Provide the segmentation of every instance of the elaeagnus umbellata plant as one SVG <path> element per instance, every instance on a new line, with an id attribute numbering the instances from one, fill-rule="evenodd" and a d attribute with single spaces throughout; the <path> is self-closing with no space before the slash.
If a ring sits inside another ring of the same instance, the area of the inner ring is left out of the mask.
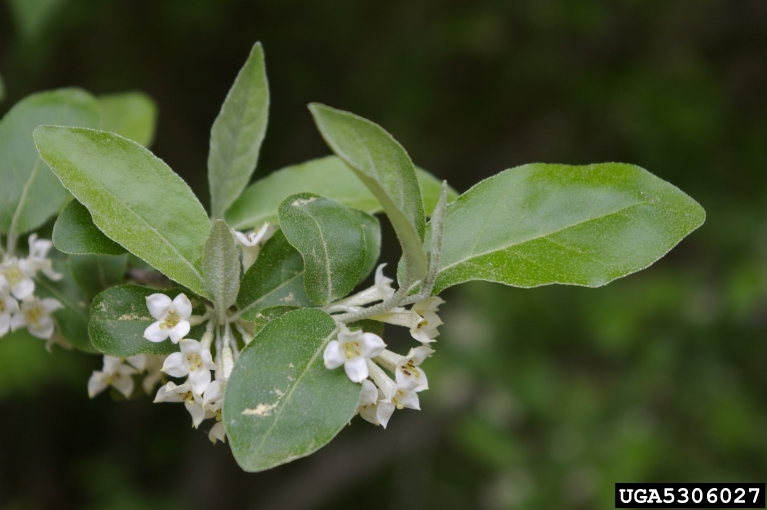
<path id="1" fill-rule="evenodd" d="M 96 103 L 82 91 L 59 91 L 50 94 L 75 94 L 86 106 L 63 108 L 59 115 L 31 115 L 15 126 L 22 105 L 13 108 L 0 125 L 0 151 L 3 179 L 0 227 L 6 235 L 2 290 L 11 327 L 35 328 L 43 321 L 77 348 L 104 354 L 104 367 L 92 375 L 87 388 L 92 397 L 109 388 L 128 397 L 144 392 L 159 402 L 183 402 L 196 428 L 202 424 L 212 441 L 227 441 L 243 470 L 261 471 L 310 454 L 325 445 L 356 416 L 385 429 L 395 410 L 419 408 L 419 393 L 430 388 L 425 369 L 436 350 L 442 290 L 470 280 L 485 280 L 524 288 L 558 284 L 598 287 L 651 265 L 704 221 L 704 210 L 682 191 L 637 166 L 615 163 L 588 165 L 531 164 L 501 171 L 461 194 L 413 164 L 405 149 L 379 125 L 351 113 L 320 104 L 309 104 L 309 111 L 333 155 L 280 169 L 250 184 L 268 121 L 269 95 L 262 48 L 257 44 L 237 77 L 212 127 L 208 163 L 211 211 L 207 212 L 186 183 L 121 125 L 100 121 Z M 18 253 L 17 235 L 33 231 L 61 210 L 51 234 L 56 251 L 52 264 L 40 239 L 32 237 L 26 259 Z M 403 253 L 397 268 L 378 264 L 382 216 L 390 222 Z M 400 353 L 386 349 L 384 323 L 406 328 L 413 340 L 412 347 Z M 30 301 L 15 292 L 27 276 L 41 293 Z M 132 106 L 115 102 L 113 115 L 131 118 Z M 13 159 L 24 153 L 23 165 Z"/>

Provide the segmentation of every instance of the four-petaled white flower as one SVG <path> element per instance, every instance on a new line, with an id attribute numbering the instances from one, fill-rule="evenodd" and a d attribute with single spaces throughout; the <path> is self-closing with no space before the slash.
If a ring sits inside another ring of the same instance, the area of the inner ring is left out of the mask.
<path id="1" fill-rule="evenodd" d="M 431 356 L 435 351 L 426 346 L 422 346 L 415 348 L 411 348 L 406 357 L 387 350 L 385 350 L 375 359 L 380 363 L 395 374 L 397 384 L 407 380 L 413 380 L 417 385 L 415 391 L 419 392 L 428 389 L 428 381 L 425 372 L 420 367 L 421 363 L 427 358 Z"/>
<path id="2" fill-rule="evenodd" d="M 343 365 L 347 375 L 353 382 L 359 383 L 368 378 L 369 373 L 366 359 L 373 358 L 382 352 L 386 345 L 380 337 L 372 333 L 364 333 L 360 330 L 351 332 L 343 326 L 336 340 L 330 341 L 324 350 L 324 364 L 329 369 L 334 369 Z"/>
<path id="3" fill-rule="evenodd" d="M 192 313 L 192 305 L 190 301 L 183 293 L 178 295 L 172 300 L 164 294 L 158 293 L 146 297 L 147 306 L 152 317 L 157 320 L 145 329 L 144 338 L 153 342 L 162 342 L 169 337 L 173 343 L 177 343 L 190 331 L 191 326 L 188 320 Z"/>
<path id="4" fill-rule="evenodd" d="M 379 395 L 378 390 L 372 381 L 366 379 L 362 381 L 362 391 L 357 411 L 363 419 L 376 425 L 379 424 L 376 416 L 377 410 L 377 404 Z"/>
<path id="5" fill-rule="evenodd" d="M 37 239 L 37 234 L 31 234 L 28 239 L 29 247 L 29 254 L 26 259 L 30 272 L 42 271 L 50 280 L 57 281 L 61 279 L 63 275 L 54 271 L 52 267 L 52 260 L 47 258 L 48 251 L 52 248 L 53 244 L 50 240 L 44 239 Z"/>
<path id="6" fill-rule="evenodd" d="M 209 440 L 215 444 L 217 440 L 225 442 L 226 437 L 224 425 L 222 419 L 222 409 L 223 399 L 226 381 L 222 380 L 214 380 L 207 388 L 203 397 L 203 405 L 206 413 L 213 413 L 217 423 L 209 431 Z"/>
<path id="7" fill-rule="evenodd" d="M 26 260 L 14 257 L 0 264 L 0 285 L 4 281 L 9 287 L 11 292 L 16 299 L 22 300 L 32 295 L 35 289 L 35 285 L 32 279 L 33 273 Z"/>
<path id="8" fill-rule="evenodd" d="M 105 355 L 103 359 L 103 371 L 94 371 L 88 383 L 88 393 L 90 398 L 94 398 L 98 394 L 105 390 L 108 386 L 112 386 L 127 398 L 132 394 L 134 387 L 134 382 L 132 377 L 137 371 L 133 368 L 125 364 L 121 359 L 111 356 Z"/>
<path id="9" fill-rule="evenodd" d="M 437 296 L 435 296 L 417 302 L 410 308 L 422 318 L 416 327 L 410 330 L 411 336 L 415 339 L 425 344 L 431 343 L 440 334 L 437 330 L 438 326 L 444 324 L 436 313 L 441 305 L 445 301 Z"/>
<path id="10" fill-rule="evenodd" d="M 188 376 L 187 382 L 191 385 L 195 393 L 202 395 L 211 383 L 211 371 L 217 368 L 208 349 L 203 349 L 201 343 L 195 340 L 189 339 L 182 339 L 179 343 L 181 352 L 176 352 L 169 355 L 166 359 L 161 370 L 174 377 L 181 377 Z"/>
<path id="11" fill-rule="evenodd" d="M 197 394 L 189 383 L 178 385 L 172 382 L 168 382 L 167 384 L 159 388 L 154 402 L 183 402 L 193 421 L 193 425 L 196 429 L 206 416 L 203 404 L 203 400 L 201 395 Z"/>
<path id="12" fill-rule="evenodd" d="M 237 242 L 240 245 L 242 253 L 242 261 L 243 271 L 247 271 L 252 266 L 259 254 L 260 250 L 260 246 L 268 240 L 274 232 L 274 228 L 267 222 L 262 225 L 260 229 L 246 234 L 241 232 L 233 231 Z"/>
<path id="13" fill-rule="evenodd" d="M 55 323 L 50 313 L 64 307 L 58 300 L 51 298 L 40 299 L 33 296 L 22 301 L 20 308 L 13 316 L 11 320 L 11 329 L 14 331 L 26 326 L 29 332 L 34 336 L 43 339 L 48 339 L 53 335 L 55 327 Z"/>
<path id="14" fill-rule="evenodd" d="M 10 296 L 10 289 L 8 284 L 4 280 L 0 280 L 0 338 L 8 332 L 11 327 L 12 315 L 18 312 L 19 310 L 18 302 L 14 298 Z"/>
<path id="15" fill-rule="evenodd" d="M 384 301 L 392 297 L 395 291 L 390 285 L 394 280 L 383 275 L 383 270 L 386 264 L 382 264 L 377 267 L 375 275 L 375 281 L 373 286 L 353 295 L 335 302 L 334 305 L 357 306 L 364 305 L 378 301 Z"/>
<path id="16" fill-rule="evenodd" d="M 396 384 L 394 391 L 386 392 L 379 388 L 379 400 L 377 404 L 377 408 L 376 417 L 379 424 L 385 428 L 395 409 L 411 408 L 410 409 L 420 410 L 419 399 L 416 390 L 418 384 L 411 380 L 405 380 Z"/>

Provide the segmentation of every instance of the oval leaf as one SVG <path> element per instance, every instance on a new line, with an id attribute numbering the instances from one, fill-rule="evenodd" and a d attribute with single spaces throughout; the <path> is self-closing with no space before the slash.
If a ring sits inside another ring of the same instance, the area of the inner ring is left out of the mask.
<path id="1" fill-rule="evenodd" d="M 154 140 L 157 118 L 157 107 L 154 101 L 144 93 L 138 92 L 129 92 L 99 96 L 98 101 L 101 111 L 101 130 L 115 133 L 132 140 L 145 147 L 149 147 Z"/>
<path id="2" fill-rule="evenodd" d="M 113 286 L 121 284 L 124 278 L 128 258 L 127 254 L 114 256 L 106 255 L 70 255 L 69 260 L 70 270 L 75 281 L 83 292 L 91 299 L 104 290 Z"/>
<path id="3" fill-rule="evenodd" d="M 319 131 L 331 149 L 351 167 L 382 205 L 393 226 L 402 247 L 405 262 L 411 277 L 417 280 L 425 277 L 428 267 L 428 263 L 422 244 L 424 238 L 425 218 L 423 200 L 413 164 L 404 148 L 387 132 L 375 123 L 350 113 L 334 109 L 314 102 L 309 107 Z"/>
<path id="4" fill-rule="evenodd" d="M 328 156 L 278 170 L 257 181 L 246 189 L 225 214 L 227 223 L 237 230 L 245 230 L 255 228 L 266 222 L 278 224 L 278 206 L 288 196 L 302 192 L 308 192 L 333 199 L 346 206 L 372 214 L 384 211 L 381 204 L 370 191 L 359 179 L 353 178 L 353 171 L 338 156 Z M 426 215 L 430 215 L 437 202 L 441 188 L 441 181 L 426 171 L 416 167 L 416 174 L 423 196 Z M 458 193 L 450 187 L 448 193 L 448 201 L 454 201 L 458 197 Z"/>
<path id="5" fill-rule="evenodd" d="M 43 159 L 49 164 L 61 181 L 90 212 L 94 222 L 107 236 L 147 262 L 173 280 L 189 288 L 199 295 L 207 296 L 201 269 L 202 251 L 210 230 L 210 224 L 204 209 L 187 184 L 164 163 L 147 150 L 136 143 L 111 133 L 86 129 L 43 126 L 35 130 L 35 139 Z"/>
<path id="6" fill-rule="evenodd" d="M 240 262 L 233 236 L 229 228 L 223 220 L 218 220 L 214 222 L 203 252 L 203 268 L 208 291 L 220 315 L 220 321 L 225 320 L 225 311 L 235 303 L 239 291 L 240 281 Z"/>
<path id="7" fill-rule="evenodd" d="M 260 311 L 266 308 L 278 306 L 287 306 L 308 307 L 314 305 L 306 294 L 304 287 L 304 263 L 301 255 L 287 240 L 280 229 L 266 242 L 255 262 L 242 278 L 237 303 L 242 318 L 247 321 L 255 322 Z"/>
<path id="8" fill-rule="evenodd" d="M 212 127 L 208 162 L 212 218 L 223 218 L 226 211 L 241 193 L 248 183 L 257 163 L 262 142 L 264 138 L 268 120 L 269 93 L 264 61 L 264 56 L 261 44 L 257 43 L 252 49 L 248 59 L 238 75 L 222 106 L 221 110 Z"/>
<path id="9" fill-rule="evenodd" d="M 34 129 L 43 124 L 54 124 L 66 126 L 98 127 L 100 120 L 98 103 L 89 93 L 76 89 L 63 89 L 57 91 L 34 94 L 17 103 L 0 122 L 0 202 L 0 231 L 7 233 L 12 231 L 16 234 L 34 230 L 63 208 L 70 196 L 59 180 L 41 160 L 32 135 Z"/>
<path id="10" fill-rule="evenodd" d="M 307 295 L 316 304 L 323 305 L 345 296 L 355 287 L 365 267 L 366 259 L 365 237 L 357 215 L 350 209 L 330 199 L 307 193 L 302 193 L 287 197 L 279 207 L 280 224 L 287 241 L 301 253 L 304 263 L 304 282 Z"/>
<path id="11" fill-rule="evenodd" d="M 173 344 L 169 339 L 158 343 L 150 342 L 142 337 L 146 328 L 155 321 L 149 313 L 146 303 L 146 297 L 155 293 L 164 293 L 172 299 L 183 291 L 179 289 L 156 289 L 130 284 L 111 287 L 95 297 L 91 306 L 91 320 L 88 328 L 93 345 L 102 353 L 122 358 L 139 354 L 169 354 L 179 350 L 177 344 Z M 193 314 L 202 315 L 206 311 L 204 303 L 196 296 L 187 294 L 193 306 Z M 204 324 L 192 328 L 186 338 L 200 339 L 205 330 Z"/>
<path id="12" fill-rule="evenodd" d="M 103 234 L 93 222 L 89 210 L 76 200 L 72 200 L 57 218 L 53 230 L 52 238 L 55 248 L 64 253 L 78 255 L 96 254 L 111 255 L 122 255 L 126 250 Z"/>
<path id="13" fill-rule="evenodd" d="M 375 268 L 380 255 L 381 245 L 381 231 L 380 224 L 377 218 L 360 210 L 351 209 L 358 219 L 363 232 L 366 256 L 364 268 L 357 283 L 358 284 L 363 282 Z"/>
<path id="14" fill-rule="evenodd" d="M 252 343 L 243 350 L 233 370 L 225 391 L 223 420 L 235 459 L 245 471 L 261 471 L 309 455 L 329 442 L 351 419 L 357 407 L 361 392 L 361 385 L 350 382 L 343 370 L 329 370 L 324 367 L 323 354 L 325 346 L 336 334 L 335 321 L 327 314 L 317 309 L 300 309 L 289 313 L 267 324 Z"/>
<path id="15" fill-rule="evenodd" d="M 471 280 L 487 280 L 520 287 L 532 287 L 556 283 L 597 287 L 651 265 L 705 221 L 705 213 L 702 207 L 676 187 L 638 167 L 625 164 L 610 163 L 585 166 L 538 164 L 527 165 L 504 171 L 477 184 L 448 207 L 440 269 L 434 293 L 456 284 Z"/>

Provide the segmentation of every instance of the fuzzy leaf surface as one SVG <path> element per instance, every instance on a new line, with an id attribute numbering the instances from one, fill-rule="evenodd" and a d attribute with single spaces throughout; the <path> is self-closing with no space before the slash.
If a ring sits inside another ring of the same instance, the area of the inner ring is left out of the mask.
<path id="1" fill-rule="evenodd" d="M 178 345 L 172 343 L 169 339 L 158 343 L 150 342 L 142 337 L 146 328 L 155 321 L 149 313 L 146 303 L 146 297 L 155 293 L 163 293 L 172 299 L 182 292 L 178 289 L 155 289 L 138 285 L 126 284 L 109 288 L 96 296 L 91 305 L 91 320 L 88 328 L 93 345 L 102 353 L 122 358 L 139 354 L 169 354 L 179 350 Z M 196 296 L 187 294 L 193 306 L 193 314 L 202 315 L 206 312 L 204 303 Z M 187 338 L 200 340 L 205 330 L 204 324 L 192 328 Z"/>
<path id="2" fill-rule="evenodd" d="M 326 444 L 346 426 L 356 410 L 361 392 L 361 385 L 350 382 L 343 369 L 329 370 L 324 367 L 323 354 L 325 346 L 336 334 L 335 321 L 327 314 L 317 309 L 301 309 L 288 313 L 266 325 L 251 344 L 243 350 L 227 384 L 224 401 L 223 419 L 232 450 L 236 460 L 244 470 L 252 472 L 265 470 L 311 454 Z"/>
<path id="3" fill-rule="evenodd" d="M 365 238 L 358 215 L 350 209 L 333 200 L 308 193 L 301 193 L 287 197 L 280 206 L 279 213 L 281 228 L 288 242 L 302 254 L 304 265 L 304 283 L 307 295 L 316 304 L 323 305 L 345 296 L 355 287 L 361 276 L 367 260 Z"/>
<path id="4" fill-rule="evenodd" d="M 217 308 L 222 313 L 235 303 L 239 291 L 240 281 L 240 262 L 233 236 L 229 228 L 223 220 L 217 220 L 212 225 L 210 235 L 205 245 L 203 253 L 203 267 L 207 289 Z M 221 319 L 225 318 L 222 314 Z"/>
<path id="5" fill-rule="evenodd" d="M 210 230 L 210 223 L 204 209 L 187 184 L 163 162 L 139 144 L 111 133 L 87 129 L 42 126 L 35 131 L 35 140 L 43 158 L 77 199 L 88 209 L 96 226 L 108 237 L 147 262 L 173 280 L 187 287 L 199 295 L 207 296 L 201 269 L 202 251 Z"/>
<path id="6" fill-rule="evenodd" d="M 310 107 L 319 131 L 333 152 L 348 164 L 381 204 L 392 224 L 402 247 L 405 263 L 412 278 L 421 279 L 426 275 L 428 263 L 422 244 L 424 239 L 425 219 L 423 200 L 413 164 L 404 148 L 387 132 L 377 124 L 356 115 L 313 102 Z"/>
<path id="7" fill-rule="evenodd" d="M 145 147 L 149 147 L 154 139 L 158 113 L 156 104 L 149 96 L 140 92 L 128 92 L 106 95 L 98 97 L 98 102 L 101 109 L 101 130 L 115 133 L 132 140 Z"/>
<path id="8" fill-rule="evenodd" d="M 52 240 L 56 248 L 63 253 L 78 255 L 96 254 L 111 255 L 119 255 L 125 253 L 125 249 L 104 235 L 93 222 L 91 215 L 87 208 L 76 200 L 72 200 L 65 208 L 57 218 L 53 229 Z"/>
<path id="9" fill-rule="evenodd" d="M 351 209 L 352 213 L 357 217 L 363 233 L 366 254 L 364 267 L 357 283 L 358 284 L 365 280 L 375 268 L 380 255 L 381 245 L 381 229 L 380 224 L 376 217 L 359 210 Z"/>
<path id="10" fill-rule="evenodd" d="M 17 234 L 36 229 L 57 212 L 61 210 L 71 197 L 56 176 L 40 158 L 33 136 L 34 129 L 43 124 L 54 124 L 66 126 L 99 127 L 100 115 L 97 101 L 88 93 L 78 89 L 62 89 L 32 95 L 17 103 L 0 121 L 0 204 L 0 231 L 7 233 L 12 229 Z"/>
<path id="11" fill-rule="evenodd" d="M 265 244 L 255 262 L 242 278 L 237 303 L 243 319 L 247 321 L 255 322 L 260 311 L 267 308 L 279 306 L 309 307 L 314 305 L 306 293 L 304 286 L 304 266 L 303 257 L 287 240 L 282 231 L 278 230 Z"/>
<path id="12" fill-rule="evenodd" d="M 245 189 L 257 164 L 261 145 L 265 135 L 268 119 L 269 93 L 264 61 L 264 54 L 261 44 L 257 43 L 253 48 L 245 64 L 239 73 L 222 106 L 221 110 L 212 127 L 208 163 L 212 218 L 223 218 L 226 211 Z"/>
<path id="13" fill-rule="evenodd" d="M 288 196 L 302 192 L 308 192 L 330 198 L 348 207 L 357 209 L 373 214 L 384 211 L 381 204 L 365 185 L 358 178 L 353 178 L 354 172 L 338 156 L 328 156 L 284 168 L 276 171 L 250 185 L 227 211 L 226 216 L 227 223 L 237 230 L 245 230 L 255 228 L 266 222 L 278 223 L 278 206 Z M 437 202 L 441 188 L 441 181 L 425 170 L 416 167 L 416 176 L 422 191 L 426 216 L 430 215 Z M 454 189 L 448 188 L 448 201 L 454 201 L 459 195 Z"/>
<path id="14" fill-rule="evenodd" d="M 554 283 L 599 287 L 615 279 L 648 267 L 704 222 L 706 213 L 699 204 L 677 188 L 639 167 L 626 164 L 609 163 L 584 166 L 533 164 L 510 169 L 480 182 L 448 206 L 440 269 L 434 293 L 456 284 L 471 280 L 485 280 L 521 287 L 532 287 Z"/>

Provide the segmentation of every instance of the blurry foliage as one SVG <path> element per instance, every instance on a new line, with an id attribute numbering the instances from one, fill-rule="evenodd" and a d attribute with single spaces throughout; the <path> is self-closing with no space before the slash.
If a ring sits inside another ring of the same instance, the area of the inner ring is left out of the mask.
<path id="1" fill-rule="evenodd" d="M 161 111 L 155 151 L 207 198 L 205 166 L 209 128 L 239 66 L 255 39 L 265 42 L 273 94 L 270 126 L 258 168 L 272 169 L 326 154 L 304 105 L 319 100 L 378 121 L 411 150 L 414 161 L 461 189 L 506 167 L 535 161 L 571 163 L 622 161 L 638 164 L 686 190 L 708 210 L 708 223 L 655 267 L 597 290 L 570 288 L 512 289 L 479 283 L 449 294 L 439 356 L 426 363 L 433 391 L 423 399 L 423 412 L 397 415 L 386 432 L 358 423 L 314 457 L 258 475 L 240 474 L 225 448 L 210 447 L 203 434 L 177 434 L 188 422 L 182 412 L 142 401 L 114 403 L 105 398 L 88 401 L 84 383 L 98 361 L 58 350 L 50 358 L 40 342 L 13 337 L 0 339 L 0 408 L 8 419 L 0 423 L 0 508 L 244 508 L 357 508 L 428 508 L 609 509 L 614 481 L 758 481 L 767 478 L 767 223 L 765 216 L 767 149 L 767 4 L 761 0 L 652 2 L 587 0 L 319 1 L 67 0 L 34 42 L 11 23 L 10 10 L 0 11 L 0 67 L 9 91 L 4 109 L 29 92 L 74 84 L 101 94 L 127 89 L 142 90 L 157 100 Z"/>

